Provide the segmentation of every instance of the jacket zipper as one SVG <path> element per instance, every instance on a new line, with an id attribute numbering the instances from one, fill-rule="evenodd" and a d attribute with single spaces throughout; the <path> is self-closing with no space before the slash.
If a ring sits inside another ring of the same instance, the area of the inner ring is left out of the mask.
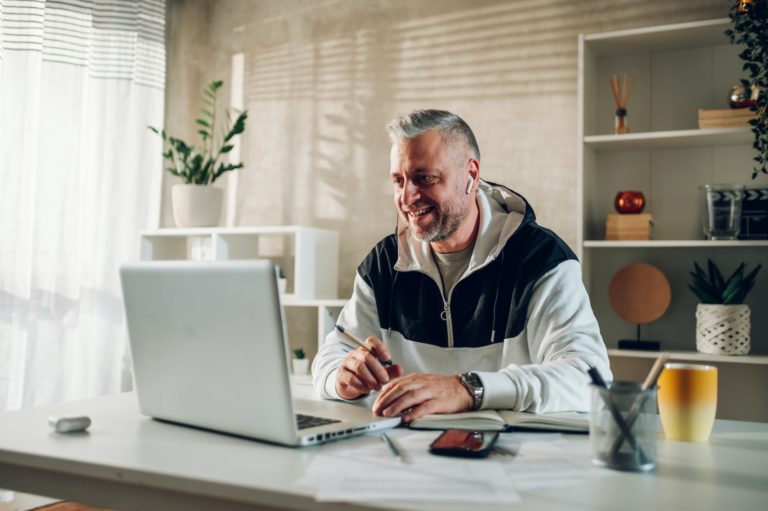
<path id="1" fill-rule="evenodd" d="M 448 300 L 443 298 L 444 309 L 441 313 L 441 317 L 446 323 L 447 333 L 448 347 L 453 347 L 454 343 L 453 331 L 451 314 L 450 307 L 450 292 Z M 444 296 L 442 292 L 440 294 Z"/>
<path id="2" fill-rule="evenodd" d="M 446 322 L 448 348 L 454 347 L 454 340 L 452 320 L 450 305 L 451 298 L 453 291 L 460 281 L 493 262 L 496 258 L 495 256 L 490 258 L 487 262 L 473 269 L 471 272 L 464 275 L 455 282 L 453 287 L 449 293 L 447 299 L 446 299 L 441 279 L 439 280 L 429 273 L 420 269 L 410 270 L 408 271 L 416 271 L 425 275 L 432 279 L 438 287 L 443 301 L 443 310 L 440 314 L 441 319 Z"/>

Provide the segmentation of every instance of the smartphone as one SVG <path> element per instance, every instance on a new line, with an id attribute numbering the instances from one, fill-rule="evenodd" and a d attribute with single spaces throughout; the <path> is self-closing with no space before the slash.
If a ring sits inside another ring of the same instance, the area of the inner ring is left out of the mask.
<path id="1" fill-rule="evenodd" d="M 486 457 L 493 449 L 494 445 L 498 438 L 499 432 L 493 432 L 469 431 L 464 430 L 450 429 L 442 433 L 430 446 L 430 453 L 438 455 L 467 457 L 478 458 Z"/>

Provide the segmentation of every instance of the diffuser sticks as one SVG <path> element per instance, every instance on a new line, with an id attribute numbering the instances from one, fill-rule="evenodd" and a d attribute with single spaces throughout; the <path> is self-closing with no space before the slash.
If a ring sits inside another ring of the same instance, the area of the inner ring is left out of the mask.
<path id="1" fill-rule="evenodd" d="M 615 134 L 629 133 L 627 114 L 627 108 L 630 95 L 636 84 L 636 77 L 633 78 L 631 84 L 627 73 L 624 73 L 621 82 L 617 74 L 613 74 L 610 81 L 612 93 L 616 109 L 615 114 Z"/>

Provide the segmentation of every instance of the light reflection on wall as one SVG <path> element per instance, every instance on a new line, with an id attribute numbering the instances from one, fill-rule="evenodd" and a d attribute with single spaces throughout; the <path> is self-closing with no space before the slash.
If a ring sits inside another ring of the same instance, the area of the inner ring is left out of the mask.
<path id="1" fill-rule="evenodd" d="M 220 30 L 210 38 L 213 45 L 246 55 L 245 104 L 251 113 L 242 153 L 248 169 L 241 174 L 237 213 L 239 224 L 303 224 L 337 229 L 342 233 L 341 292 L 349 292 L 354 268 L 373 243 L 393 230 L 395 218 L 387 175 L 389 146 L 383 126 L 394 116 L 412 108 L 446 108 L 461 114 L 473 127 L 483 149 L 482 176 L 519 189 L 533 204 L 542 223 L 559 232 L 569 243 L 575 241 L 575 166 L 577 34 L 725 16 L 729 2 L 722 0 L 540 0 L 355 1 L 236 2 L 220 0 L 209 11 Z M 233 41 L 220 38 L 227 28 Z"/>

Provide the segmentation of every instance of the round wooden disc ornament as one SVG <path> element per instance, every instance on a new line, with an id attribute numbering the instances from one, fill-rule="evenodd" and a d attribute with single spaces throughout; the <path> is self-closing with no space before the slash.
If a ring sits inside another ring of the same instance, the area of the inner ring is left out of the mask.
<path id="1" fill-rule="evenodd" d="M 613 277 L 609 285 L 609 300 L 612 307 L 619 316 L 626 321 L 635 324 L 644 324 L 652 322 L 661 317 L 669 307 L 671 299 L 671 290 L 669 282 L 664 274 L 655 266 L 645 263 L 635 263 L 622 267 Z"/>

